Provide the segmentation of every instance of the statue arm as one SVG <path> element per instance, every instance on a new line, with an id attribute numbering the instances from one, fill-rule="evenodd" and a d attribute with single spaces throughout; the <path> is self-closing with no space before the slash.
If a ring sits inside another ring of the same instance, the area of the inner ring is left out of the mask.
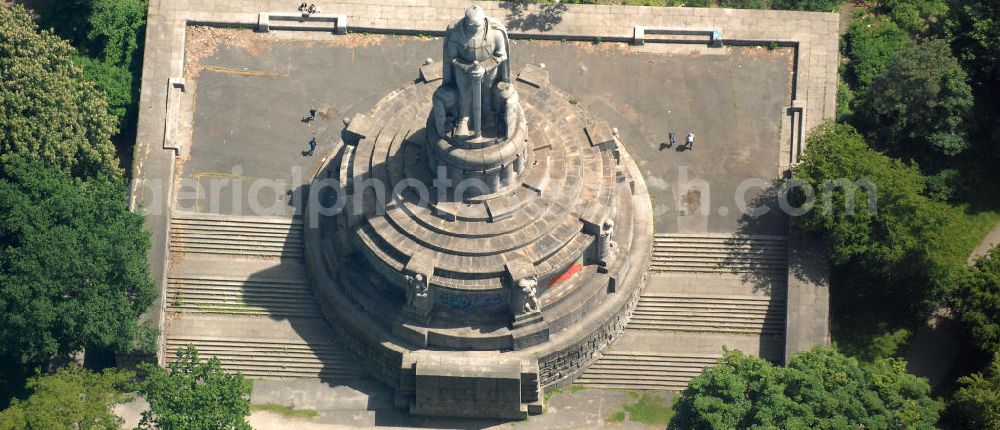
<path id="1" fill-rule="evenodd" d="M 456 49 L 453 43 L 450 44 L 453 30 L 450 26 L 445 34 L 443 46 L 442 78 L 443 84 L 446 85 L 452 84 L 454 81 L 452 66 L 453 62 L 457 55 Z"/>

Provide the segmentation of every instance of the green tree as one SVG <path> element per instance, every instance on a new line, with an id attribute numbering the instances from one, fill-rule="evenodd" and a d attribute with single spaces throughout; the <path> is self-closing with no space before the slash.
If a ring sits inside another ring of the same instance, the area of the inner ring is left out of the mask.
<path id="1" fill-rule="evenodd" d="M 738 351 L 727 351 L 715 366 L 708 368 L 690 382 L 675 406 L 676 413 L 669 427 L 683 430 L 706 429 L 761 429 L 770 428 L 793 429 L 934 429 L 942 406 L 930 397 L 930 387 L 925 380 L 905 372 L 905 362 L 893 359 L 880 360 L 872 364 L 864 364 L 830 349 L 817 348 L 792 357 L 787 367 L 776 366 L 762 359 L 745 355 Z"/>
<path id="2" fill-rule="evenodd" d="M 56 34 L 71 42 L 83 54 L 74 56 L 75 63 L 83 69 L 86 78 L 91 81 L 107 95 L 111 112 L 118 118 L 120 130 L 129 127 L 135 118 L 135 109 L 138 96 L 138 84 L 141 71 L 141 38 L 144 33 L 147 5 L 147 0 L 64 0 L 44 3 L 39 8 L 41 26 L 55 30 Z"/>
<path id="3" fill-rule="evenodd" d="M 34 158 L 13 155 L 0 166 L 0 355 L 15 357 L 25 364 L 42 363 L 54 355 L 70 353 L 84 347 L 118 351 L 130 351 L 139 344 L 149 345 L 153 337 L 151 330 L 138 322 L 138 318 L 152 303 L 156 294 L 147 266 L 148 235 L 143 229 L 143 217 L 129 211 L 122 178 L 102 175 L 86 180 L 72 178 Z"/>
<path id="4" fill-rule="evenodd" d="M 950 208 L 925 196 L 926 179 L 918 170 L 873 150 L 853 127 L 843 124 L 826 123 L 815 129 L 809 137 L 802 162 L 794 171 L 795 180 L 807 185 L 818 195 L 806 213 L 797 219 L 796 225 L 825 239 L 834 265 L 856 263 L 870 273 L 880 274 L 885 279 L 898 278 L 898 274 L 929 273 L 935 275 L 945 275 L 927 264 L 933 246 L 943 238 L 938 237 L 941 228 L 954 220 Z M 807 196 L 793 193 L 789 199 L 795 204 L 806 204 Z"/>
<path id="5" fill-rule="evenodd" d="M 918 322 L 937 302 L 945 287 L 965 266 L 953 262 L 950 226 L 958 224 L 959 214 L 948 205 L 925 196 L 927 179 L 915 168 L 888 157 L 871 148 L 857 131 L 849 125 L 825 123 L 812 131 L 802 161 L 793 172 L 794 183 L 804 184 L 801 190 L 813 190 L 812 204 L 807 203 L 809 194 L 794 187 L 789 193 L 790 203 L 810 209 L 794 220 L 796 228 L 809 232 L 824 240 L 831 260 L 831 329 L 839 347 L 852 355 L 869 360 L 891 353 L 907 336 L 900 330 Z"/>
<path id="6" fill-rule="evenodd" d="M 218 359 L 213 357 L 207 360 L 201 360 L 196 349 L 190 345 L 185 349 L 178 350 L 175 362 L 169 364 L 167 370 L 152 365 L 140 365 L 149 374 L 136 390 L 150 403 L 150 410 L 144 413 L 139 427 L 167 430 L 250 430 L 245 418 L 250 413 L 249 403 L 252 386 L 240 373 L 233 374 L 224 372 Z"/>
<path id="7" fill-rule="evenodd" d="M 933 40 L 901 49 L 887 67 L 873 82 L 861 101 L 855 116 L 859 125 L 866 133 L 870 141 L 898 156 L 919 162 L 933 172 L 939 170 L 943 159 L 957 155 L 967 148 L 967 121 L 973 102 L 972 94 L 964 71 L 952 55 L 949 45 L 940 40 Z"/>
<path id="8" fill-rule="evenodd" d="M 90 372 L 74 363 L 59 370 L 55 374 L 35 377 L 29 380 L 27 388 L 33 392 L 25 401 L 14 400 L 10 407 L 0 413 L 0 430 L 46 430 L 59 429 L 116 430 L 124 423 L 113 411 L 114 406 L 131 400 L 130 396 L 121 392 L 120 388 L 134 375 L 130 372 L 120 372 L 110 369 L 97 373 Z"/>
<path id="9" fill-rule="evenodd" d="M 874 8 L 880 13 L 890 17 L 901 28 L 914 35 L 923 35 L 931 32 L 943 23 L 943 18 L 948 14 L 949 8 L 946 0 L 879 0 Z"/>
<path id="10" fill-rule="evenodd" d="M 92 176 L 102 172 L 121 174 L 110 138 L 115 132 L 116 119 L 109 114 L 106 96 L 83 78 L 83 72 L 70 60 L 75 51 L 68 44 L 49 32 L 39 32 L 23 8 L 18 6 L 11 9 L 0 7 L 0 131 L 0 162 L 15 154 L 29 154 L 80 177 Z"/>
<path id="11" fill-rule="evenodd" d="M 985 374 L 977 373 L 963 377 L 958 380 L 961 387 L 954 395 L 951 406 L 955 420 L 959 421 L 957 428 L 989 430 L 1000 430 L 1000 353 L 994 355 L 992 363 Z"/>
<path id="12" fill-rule="evenodd" d="M 989 175 L 995 165 L 1000 159 L 1000 2 L 993 0 L 970 0 L 954 3 L 946 25 L 947 33 L 951 38 L 953 51 L 969 75 L 970 81 L 976 96 L 978 124 L 977 143 L 982 142 L 981 149 L 974 155 L 981 159 Z"/>
<path id="13" fill-rule="evenodd" d="M 966 274 L 953 288 L 950 295 L 953 309 L 962 323 L 969 328 L 979 347 L 984 350 L 1000 353 L 1000 245 L 991 249 L 989 253 L 977 260 L 976 264 L 968 270 Z"/>
<path id="14" fill-rule="evenodd" d="M 862 92 L 866 91 L 873 81 L 884 71 L 900 49 L 911 42 L 906 32 L 886 17 L 877 15 L 864 17 L 853 21 L 850 26 L 844 38 L 844 56 L 848 59 L 846 75 L 850 83 L 857 91 Z"/>
<path id="15" fill-rule="evenodd" d="M 844 0 L 771 0 L 771 8 L 779 10 L 797 10 L 806 11 L 829 12 L 837 11 L 844 2 Z"/>

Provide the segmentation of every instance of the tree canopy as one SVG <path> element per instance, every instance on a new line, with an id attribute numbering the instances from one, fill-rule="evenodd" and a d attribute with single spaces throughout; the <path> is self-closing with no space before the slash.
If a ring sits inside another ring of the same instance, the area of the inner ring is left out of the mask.
<path id="1" fill-rule="evenodd" d="M 53 355 L 70 353 L 86 346 L 115 351 L 130 351 L 140 343 L 152 341 L 150 329 L 138 323 L 138 317 L 153 303 L 156 292 L 148 271 L 146 257 L 150 239 L 142 227 L 143 216 L 129 212 L 125 196 L 126 189 L 122 178 L 102 175 L 86 180 L 72 178 L 36 159 L 18 155 L 7 158 L 0 168 L 0 355 L 16 357 L 24 363 L 41 363 Z"/>
<path id="2" fill-rule="evenodd" d="M 971 375 L 959 378 L 960 389 L 955 393 L 951 406 L 952 410 L 956 412 L 954 419 L 957 419 L 959 428 L 992 430 L 1000 429 L 1000 353 L 994 355 L 993 361 L 985 373 L 975 373 Z"/>
<path id="3" fill-rule="evenodd" d="M 974 101 L 966 74 L 952 54 L 948 44 L 940 40 L 931 40 L 921 44 L 905 46 L 895 53 L 885 70 L 872 81 L 870 89 L 861 99 L 856 114 L 858 122 L 872 143 L 902 158 L 917 161 L 935 171 L 937 164 L 943 159 L 957 155 L 967 149 L 967 121 Z"/>
<path id="4" fill-rule="evenodd" d="M 988 254 L 980 258 L 957 283 L 951 293 L 952 308 L 961 322 L 969 328 L 979 347 L 984 350 L 1000 353 L 1000 245 L 990 250 Z"/>
<path id="5" fill-rule="evenodd" d="M 928 266 L 928 259 L 943 227 L 954 219 L 948 207 L 925 196 L 926 180 L 917 169 L 873 150 L 853 127 L 843 124 L 825 123 L 812 132 L 800 165 L 794 171 L 794 179 L 810 186 L 816 193 L 814 207 L 797 219 L 797 226 L 825 238 L 834 264 L 858 263 L 868 271 L 892 280 L 895 274 L 925 273 L 938 268 Z M 792 200 L 804 205 L 806 196 L 793 196 Z"/>
<path id="6" fill-rule="evenodd" d="M 142 369 L 149 374 L 136 390 L 150 403 L 150 410 L 144 412 L 140 428 L 168 430 L 251 430 L 245 418 L 250 413 L 249 404 L 252 385 L 241 373 L 232 374 L 224 371 L 218 359 L 213 357 L 207 360 L 201 360 L 196 349 L 192 346 L 177 351 L 177 359 L 165 370 L 156 366 L 142 365 Z"/>
<path id="7" fill-rule="evenodd" d="M 844 55 L 848 59 L 847 68 L 847 76 L 858 91 L 864 92 L 873 81 L 886 69 L 898 50 L 905 45 L 912 43 L 905 31 L 898 26 L 891 20 L 883 16 L 862 17 L 852 22 L 845 36 Z"/>
<path id="8" fill-rule="evenodd" d="M 59 429 L 118 430 L 123 422 L 112 410 L 115 405 L 129 401 L 130 397 L 119 390 L 133 374 L 129 372 L 119 372 L 113 369 L 108 369 L 100 373 L 93 373 L 73 363 L 53 374 L 35 377 L 28 381 L 28 389 L 34 393 L 24 401 L 15 400 L 8 409 L 0 412 L 0 430 L 44 430 Z"/>
<path id="9" fill-rule="evenodd" d="M 83 70 L 84 76 L 106 94 L 111 112 L 118 120 L 120 129 L 129 128 L 134 120 L 141 66 L 141 49 L 146 17 L 147 0 L 63 0 L 43 3 L 39 7 L 39 20 L 42 27 L 53 29 L 57 35 L 67 40 L 81 52 L 74 56 L 74 62 Z"/>
<path id="10" fill-rule="evenodd" d="M 72 61 L 75 50 L 63 40 L 49 32 L 40 32 L 21 6 L 0 9 L 0 131 L 0 160 L 5 161 L 14 154 L 26 154 L 41 158 L 50 164 L 80 177 L 94 176 L 100 173 L 121 174 L 110 138 L 116 131 L 116 118 L 109 113 L 106 96 L 84 77 L 83 72 Z"/>
<path id="11" fill-rule="evenodd" d="M 707 429 L 850 429 L 934 429 L 942 406 L 930 396 L 930 388 L 926 380 L 906 373 L 904 361 L 893 359 L 880 360 L 872 364 L 864 364 L 830 349 L 816 348 L 792 357 L 787 367 L 776 366 L 760 358 L 746 355 L 738 351 L 727 351 L 715 366 L 708 368 L 690 382 L 675 406 L 676 413 L 669 427 L 684 430 Z"/>

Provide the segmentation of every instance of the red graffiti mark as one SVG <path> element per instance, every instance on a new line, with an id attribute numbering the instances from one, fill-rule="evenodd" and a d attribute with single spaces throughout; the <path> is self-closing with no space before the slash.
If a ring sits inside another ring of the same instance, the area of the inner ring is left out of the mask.
<path id="1" fill-rule="evenodd" d="M 559 276 L 554 279 L 549 283 L 548 288 L 551 288 L 558 284 L 570 279 L 573 275 L 582 270 L 582 264 L 578 263 L 574 263 L 563 273 Z"/>

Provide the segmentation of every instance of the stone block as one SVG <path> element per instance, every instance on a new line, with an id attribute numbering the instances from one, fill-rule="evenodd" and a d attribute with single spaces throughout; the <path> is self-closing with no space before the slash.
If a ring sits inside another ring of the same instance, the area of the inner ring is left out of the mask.
<path id="1" fill-rule="evenodd" d="M 422 65 L 419 70 L 420 72 L 420 77 L 425 83 L 429 83 L 434 81 L 441 80 L 443 76 L 443 70 L 441 62 L 433 62 L 433 63 Z"/>
<path id="2" fill-rule="evenodd" d="M 583 129 L 587 137 L 589 142 L 592 147 L 597 147 L 602 150 L 612 150 L 617 148 L 617 140 L 611 127 L 604 121 L 595 121 Z"/>
<path id="3" fill-rule="evenodd" d="M 635 26 L 634 29 L 632 43 L 634 45 L 642 45 L 645 43 L 644 40 L 645 28 L 642 26 Z"/>
<path id="4" fill-rule="evenodd" d="M 335 19 L 336 26 L 335 29 L 335 34 L 343 35 L 347 34 L 348 22 L 346 15 L 338 15 Z"/>
<path id="5" fill-rule="evenodd" d="M 360 114 L 355 114 L 351 119 L 347 127 L 347 132 L 356 136 L 361 139 L 375 137 L 377 130 L 376 124 L 368 115 Z"/>
<path id="6" fill-rule="evenodd" d="M 538 66 L 531 64 L 527 64 L 517 76 L 517 80 L 525 83 L 536 88 L 545 88 L 549 83 L 549 72 Z"/>
<path id="7" fill-rule="evenodd" d="M 259 13 L 257 23 L 257 31 L 267 33 L 270 29 L 270 19 L 269 14 L 265 13 Z"/>

